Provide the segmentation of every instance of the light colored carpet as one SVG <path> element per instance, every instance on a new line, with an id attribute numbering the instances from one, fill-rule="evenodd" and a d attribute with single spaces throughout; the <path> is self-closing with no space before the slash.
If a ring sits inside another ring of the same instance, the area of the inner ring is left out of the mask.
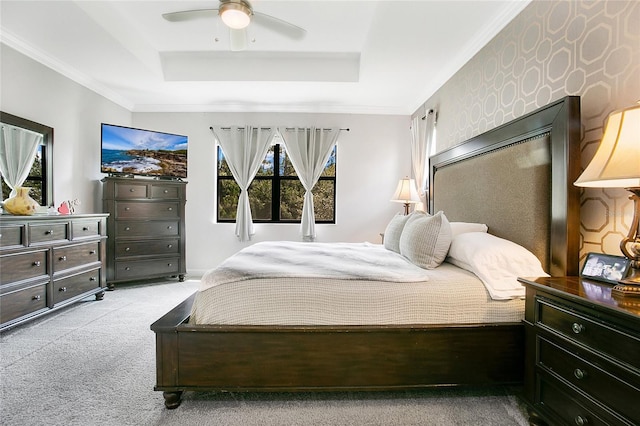
<path id="1" fill-rule="evenodd" d="M 181 406 L 175 410 L 165 410 L 161 392 L 154 391 L 155 375 L 155 341 L 149 325 L 197 289 L 198 280 L 188 280 L 184 283 L 168 282 L 119 286 L 114 292 L 107 292 L 103 301 L 96 302 L 93 297 L 46 317 L 13 329 L 0 335 L 0 425 L 241 425 L 495 425 L 527 425 L 520 400 L 516 395 L 519 390 L 507 388 L 469 389 L 439 389 L 406 392 L 282 393 L 199 393 L 185 392 Z"/>

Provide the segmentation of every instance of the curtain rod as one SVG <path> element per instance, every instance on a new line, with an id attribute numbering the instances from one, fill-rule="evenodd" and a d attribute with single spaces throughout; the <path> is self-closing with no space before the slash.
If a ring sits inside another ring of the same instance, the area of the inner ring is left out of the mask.
<path id="1" fill-rule="evenodd" d="M 269 127 L 262 127 L 261 130 L 270 130 L 273 128 Z M 350 128 L 341 128 L 338 130 L 345 131 L 350 131 Z M 220 129 L 225 130 L 229 130 L 232 128 L 228 127 L 223 127 Z M 288 127 L 290 128 L 285 128 L 285 130 L 294 130 L 299 128 L 292 128 Z M 238 130 L 245 130 L 241 127 L 239 127 Z M 210 126 L 210 130 L 213 130 L 213 126 Z M 330 129 L 324 128 L 326 129 L 321 129 L 324 130 L 332 130 Z M 309 129 L 307 128 L 302 128 L 305 129 Z"/>
<path id="2" fill-rule="evenodd" d="M 420 119 L 425 120 L 427 116 L 434 113 L 434 111 L 435 110 L 431 109 Z"/>

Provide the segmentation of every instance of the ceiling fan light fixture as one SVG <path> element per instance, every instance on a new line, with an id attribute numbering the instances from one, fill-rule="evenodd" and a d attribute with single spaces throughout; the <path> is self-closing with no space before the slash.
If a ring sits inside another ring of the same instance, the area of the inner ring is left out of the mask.
<path id="1" fill-rule="evenodd" d="M 247 27 L 251 20 L 252 11 L 249 5 L 243 1 L 229 1 L 221 4 L 219 8 L 219 15 L 224 23 L 224 24 L 233 29 L 242 29 Z"/>

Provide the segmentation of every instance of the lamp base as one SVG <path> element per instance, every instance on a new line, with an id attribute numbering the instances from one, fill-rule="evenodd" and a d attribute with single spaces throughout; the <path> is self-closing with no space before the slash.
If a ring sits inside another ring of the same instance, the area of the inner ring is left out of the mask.
<path id="1" fill-rule="evenodd" d="M 616 296 L 633 297 L 640 297 L 640 270 L 634 267 L 630 270 L 632 271 L 630 276 L 624 279 L 619 281 L 612 289 L 612 295 Z"/>

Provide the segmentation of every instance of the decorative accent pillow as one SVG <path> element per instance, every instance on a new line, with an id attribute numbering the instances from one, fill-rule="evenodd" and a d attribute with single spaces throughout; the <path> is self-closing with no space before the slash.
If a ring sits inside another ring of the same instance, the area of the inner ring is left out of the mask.
<path id="1" fill-rule="evenodd" d="M 408 219 L 412 215 L 408 215 L 396 214 L 391 220 L 387 226 L 384 233 L 384 247 L 389 250 L 400 253 L 399 243 L 402 232 Z"/>
<path id="2" fill-rule="evenodd" d="M 539 277 L 548 275 L 543 269 L 540 261 L 535 255 L 525 248 L 511 241 L 497 237 L 491 234 L 479 232 L 472 232 L 458 235 L 452 240 L 447 259 L 448 262 L 473 273 L 478 276 L 485 285 L 492 299 L 503 299 L 522 298 L 525 294 L 524 287 L 517 281 L 517 277 Z"/>
<path id="3" fill-rule="evenodd" d="M 451 230 L 450 225 L 446 217 L 442 211 L 437 212 L 434 216 L 430 216 L 423 212 L 415 211 L 407 221 L 402 233 L 399 245 L 400 249 L 400 253 L 416 265 L 426 269 L 433 269 L 440 265 L 444 260 L 448 252 L 451 241 Z"/>
<path id="4" fill-rule="evenodd" d="M 486 224 L 477 223 L 461 222 L 450 222 L 451 229 L 452 233 L 452 239 L 459 235 L 463 233 L 476 232 L 483 232 L 485 233 L 489 230 Z"/>

